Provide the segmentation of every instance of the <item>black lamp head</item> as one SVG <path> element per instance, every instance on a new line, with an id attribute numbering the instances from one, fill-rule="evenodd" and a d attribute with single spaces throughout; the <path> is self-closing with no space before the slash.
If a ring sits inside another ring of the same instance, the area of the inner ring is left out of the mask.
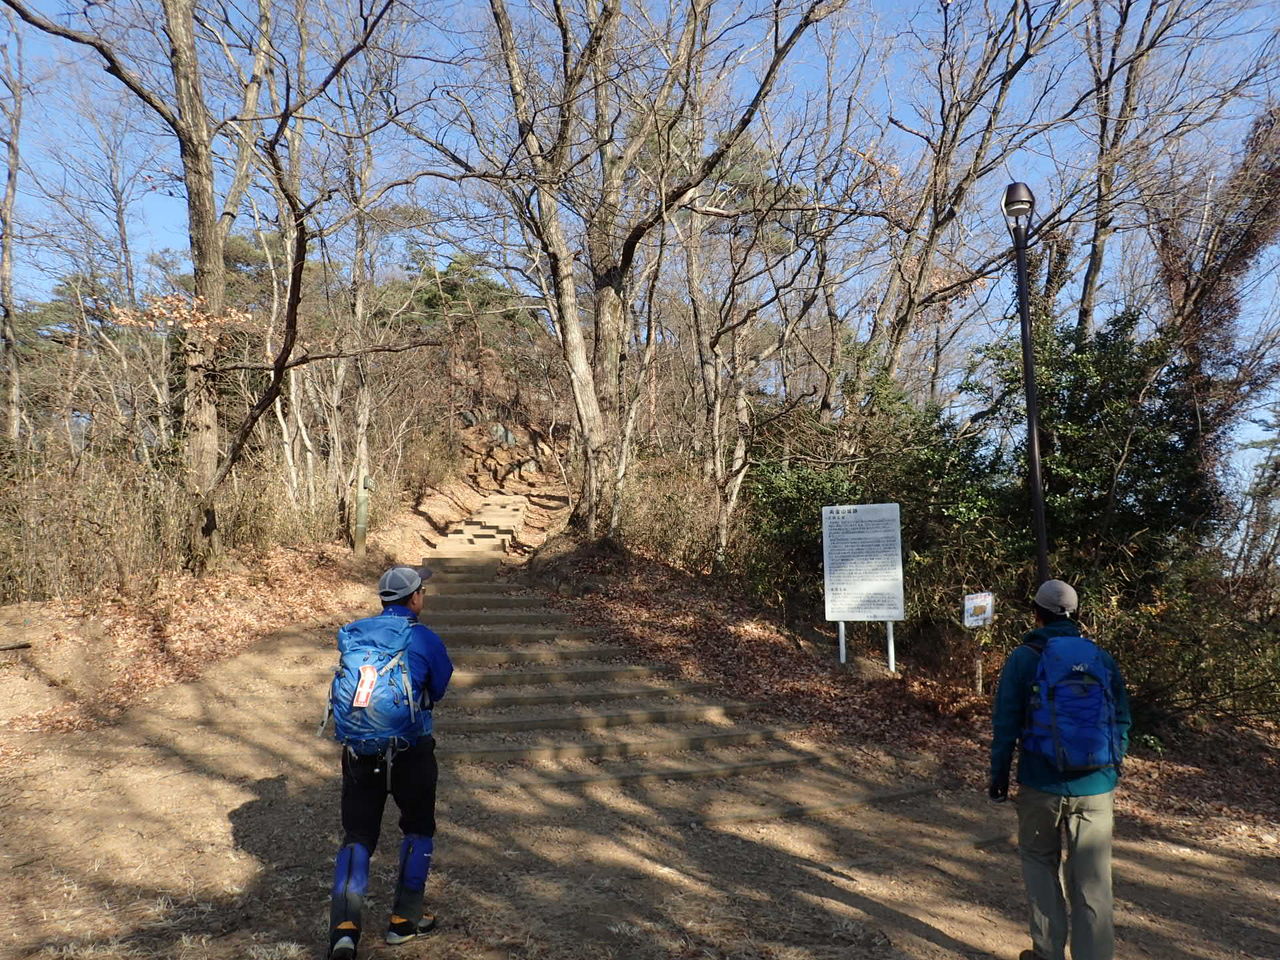
<path id="1" fill-rule="evenodd" d="M 1007 185 L 1002 201 L 1002 209 L 1007 219 L 1014 220 L 1025 218 L 1030 219 L 1035 210 L 1035 197 L 1026 183 L 1016 182 Z"/>

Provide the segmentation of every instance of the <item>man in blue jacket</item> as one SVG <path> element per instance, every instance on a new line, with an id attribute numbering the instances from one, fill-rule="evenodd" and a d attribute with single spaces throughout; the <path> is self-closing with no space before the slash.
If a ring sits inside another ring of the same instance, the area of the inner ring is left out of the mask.
<path id="1" fill-rule="evenodd" d="M 388 793 L 394 798 L 400 813 L 401 842 L 397 888 L 385 940 L 392 945 L 404 943 L 434 928 L 436 917 L 424 914 L 424 893 L 433 851 L 437 773 L 430 707 L 443 697 L 454 669 L 442 639 L 418 620 L 424 606 L 423 582 L 432 575 L 428 569 L 397 565 L 385 572 L 377 583 L 383 606 L 381 617 L 408 618 L 412 623 L 407 654 L 412 690 L 421 720 L 415 736 L 402 738 L 385 753 L 365 756 L 344 748 L 342 758 L 341 816 L 344 838 L 336 860 L 331 899 L 329 960 L 353 960 L 361 934 L 361 913 L 368 882 L 370 858 L 378 842 L 383 812 Z"/>
<path id="2" fill-rule="evenodd" d="M 1110 673 L 1115 726 L 1120 746 L 1114 763 L 1087 772 L 1063 773 L 1050 757 L 1027 750 L 1022 741 L 1042 650 L 1052 637 L 1078 637 L 1082 633 L 1072 618 L 1079 604 L 1075 589 L 1061 580 L 1049 580 L 1038 588 L 1033 605 L 1037 625 L 1010 655 L 1002 670 L 994 702 L 989 797 L 996 802 L 1007 800 L 1014 747 L 1019 746 L 1017 810 L 1019 823 L 1018 845 L 1030 908 L 1030 931 L 1033 948 L 1022 952 L 1019 960 L 1065 960 L 1068 935 L 1067 900 L 1070 904 L 1071 960 L 1114 960 L 1114 940 L 1111 855 L 1113 822 L 1113 796 L 1127 744 L 1131 721 L 1128 696 L 1123 679 L 1113 659 L 1104 651 L 1097 651 L 1099 661 Z"/>

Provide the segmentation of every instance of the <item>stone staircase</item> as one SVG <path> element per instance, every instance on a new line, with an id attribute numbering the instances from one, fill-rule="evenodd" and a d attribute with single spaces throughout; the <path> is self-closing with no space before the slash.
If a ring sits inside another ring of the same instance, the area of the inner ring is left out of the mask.
<path id="1" fill-rule="evenodd" d="M 899 862 L 957 848 L 955 826 L 939 834 L 934 787 L 890 751 L 806 737 L 768 719 L 766 710 L 717 697 L 712 689 L 649 663 L 610 629 L 579 629 L 509 575 L 502 546 L 521 530 L 523 499 L 494 497 L 425 558 L 433 572 L 424 619 L 443 635 L 457 666 L 453 686 L 435 712 L 441 784 L 437 803 L 440 845 L 429 896 L 444 921 L 422 956 L 658 960 L 679 956 L 858 957 L 901 960 L 903 953 L 865 952 L 884 916 L 866 895 L 881 860 L 890 879 L 876 893 L 897 911 L 903 888 L 897 884 Z M 279 632 L 250 651 L 212 666 L 195 682 L 152 692 L 117 725 L 65 739 L 32 782 L 41 791 L 65 784 L 64 768 L 84 770 L 70 804 L 42 793 L 30 808 L 30 821 L 59 826 L 46 856 L 62 870 L 71 856 L 92 854 L 83 876 L 98 877 L 98 855 L 83 837 L 113 837 L 122 857 L 113 877 L 144 863 L 171 870 L 164 892 L 190 889 L 193 876 L 223 867 L 242 871 L 218 931 L 246 929 L 294 945 L 270 956 L 302 956 L 302 944 L 323 937 L 319 892 L 327 887 L 338 833 L 337 743 L 315 737 L 334 663 L 334 621 Z M 387 839 L 375 862 L 375 897 L 385 897 L 395 874 L 394 840 Z M 146 956 L 185 956 L 188 921 L 160 929 L 165 948 Z M 259 941 L 201 957 L 259 956 Z M 56 889 L 64 874 L 55 871 L 32 890 Z M 394 837 L 395 809 L 389 803 L 384 837 Z M 921 812 L 904 821 L 902 806 L 915 803 Z"/>
<path id="2" fill-rule="evenodd" d="M 496 496 L 439 543 L 435 553 L 422 561 L 433 570 L 424 620 L 445 639 L 456 668 L 450 692 L 435 714 L 438 752 L 443 762 L 493 765 L 500 778 L 549 787 L 733 778 L 821 763 L 822 754 L 791 741 L 788 728 L 753 720 L 756 705 L 711 698 L 709 686 L 673 678 L 665 666 L 638 662 L 633 650 L 610 639 L 605 630 L 573 626 L 562 612 L 547 607 L 542 596 L 500 576 L 506 543 L 519 531 L 524 516 L 522 499 Z"/>

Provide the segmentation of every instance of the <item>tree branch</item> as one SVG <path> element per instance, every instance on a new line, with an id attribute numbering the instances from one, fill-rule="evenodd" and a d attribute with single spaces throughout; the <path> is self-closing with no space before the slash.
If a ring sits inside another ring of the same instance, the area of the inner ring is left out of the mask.
<path id="1" fill-rule="evenodd" d="M 406 343 L 375 345 L 348 351 L 340 351 L 317 354 L 305 353 L 285 363 L 283 369 L 288 370 L 314 362 L 325 360 L 354 358 L 381 353 L 400 353 L 424 347 L 445 345 L 443 341 L 433 338 L 411 341 Z M 241 371 L 270 371 L 276 368 L 274 364 L 243 364 L 221 365 L 210 368 L 215 372 L 222 373 Z"/>
<path id="2" fill-rule="evenodd" d="M 24 21 L 47 34 L 92 48 L 106 61 L 106 72 L 120 80 L 132 92 L 149 107 L 181 138 L 186 135 L 185 126 L 176 112 L 155 93 L 145 86 L 140 77 L 128 69 L 112 47 L 102 39 L 91 34 L 61 26 L 28 8 L 21 0 L 0 0 L 14 11 Z"/>

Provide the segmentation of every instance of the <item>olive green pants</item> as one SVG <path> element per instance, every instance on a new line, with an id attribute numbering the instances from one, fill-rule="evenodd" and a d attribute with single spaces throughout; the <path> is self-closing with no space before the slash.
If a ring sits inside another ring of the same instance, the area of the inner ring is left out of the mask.
<path id="1" fill-rule="evenodd" d="M 1065 960 L 1069 928 L 1072 960 L 1114 960 L 1114 939 L 1111 856 L 1113 823 L 1113 792 L 1083 797 L 1065 797 L 1021 786 L 1016 798 L 1019 823 L 1018 842 L 1024 880 L 1030 904 L 1030 934 L 1035 952 L 1045 960 Z"/>

